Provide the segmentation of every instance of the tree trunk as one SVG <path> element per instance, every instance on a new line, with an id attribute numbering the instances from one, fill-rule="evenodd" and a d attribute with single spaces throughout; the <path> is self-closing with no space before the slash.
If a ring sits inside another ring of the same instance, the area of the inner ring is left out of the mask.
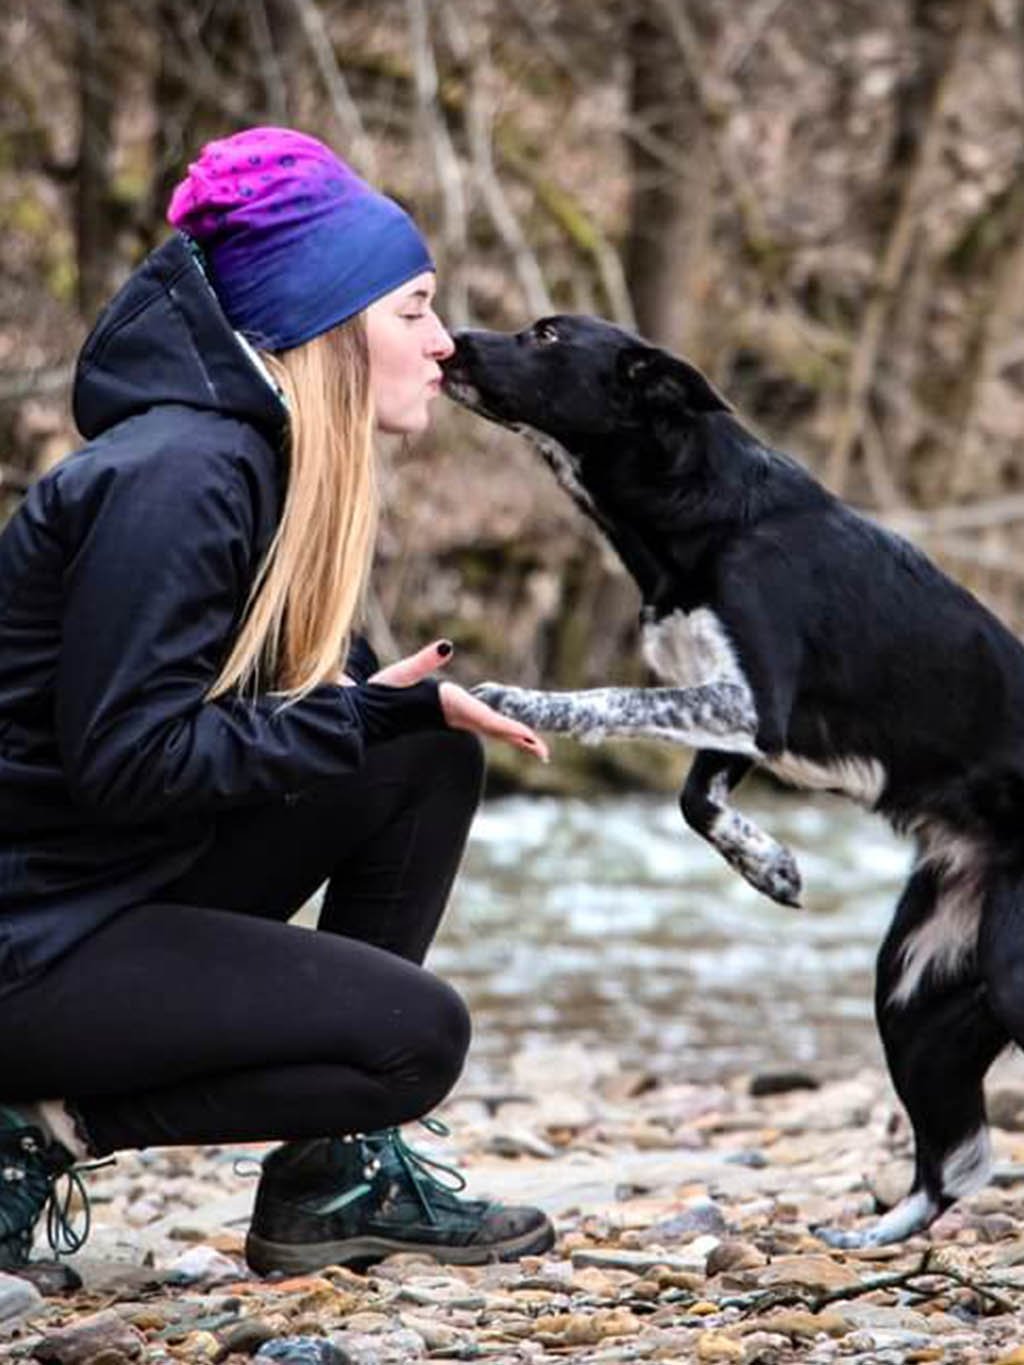
<path id="1" fill-rule="evenodd" d="M 77 297 L 79 312 L 89 321 L 107 300 L 116 254 L 116 227 L 112 210 L 112 131 L 115 95 L 115 74 L 109 39 L 113 19 L 110 0 L 70 0 L 77 24 L 76 51 L 80 122 L 76 193 Z"/>
<path id="2" fill-rule="evenodd" d="M 696 267 L 703 254 L 702 245 L 707 236 L 707 206 L 713 197 L 705 189 L 710 174 L 703 130 L 675 46 L 658 14 L 642 2 L 628 23 L 627 44 L 630 72 L 629 115 L 634 134 L 628 140 L 631 186 L 628 235 L 625 252 L 627 278 L 640 331 L 651 340 L 672 349 L 692 351 L 695 345 L 695 295 L 700 293 Z M 657 143 L 683 148 L 693 167 L 693 178 L 684 182 L 678 172 L 669 168 L 653 148 Z"/>

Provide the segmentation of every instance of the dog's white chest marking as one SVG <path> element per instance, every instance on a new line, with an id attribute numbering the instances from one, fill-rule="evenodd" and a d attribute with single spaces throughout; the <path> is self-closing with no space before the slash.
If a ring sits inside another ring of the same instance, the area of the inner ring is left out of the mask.
<path id="1" fill-rule="evenodd" d="M 721 681 L 747 686 L 747 682 L 722 623 L 713 611 L 707 608 L 698 608 L 687 614 L 679 608 L 655 622 L 646 623 L 642 628 L 642 651 L 646 663 L 664 682 L 686 687 Z"/>
<path id="2" fill-rule="evenodd" d="M 782 781 L 804 788 L 839 792 L 868 807 L 876 805 L 885 787 L 886 775 L 884 766 L 876 759 L 857 757 L 840 757 L 824 762 L 815 761 L 786 751 L 764 761 L 763 765 Z"/>
<path id="3" fill-rule="evenodd" d="M 715 613 L 706 607 L 688 613 L 678 610 L 642 627 L 642 644 L 645 661 L 662 680 L 680 686 L 696 686 L 718 680 L 747 685 L 745 676 L 723 625 Z M 878 760 L 859 757 L 841 757 L 822 763 L 787 752 L 762 760 L 762 765 L 782 780 L 797 786 L 819 790 L 838 791 L 867 806 L 873 806 L 882 794 L 886 780 L 885 768 Z"/>
<path id="4" fill-rule="evenodd" d="M 576 463 L 568 450 L 550 435 L 524 424 L 518 424 L 517 428 L 534 446 L 551 469 L 560 485 L 579 506 L 589 511 L 593 510 L 593 501 L 590 495 L 580 482 L 577 472 Z"/>

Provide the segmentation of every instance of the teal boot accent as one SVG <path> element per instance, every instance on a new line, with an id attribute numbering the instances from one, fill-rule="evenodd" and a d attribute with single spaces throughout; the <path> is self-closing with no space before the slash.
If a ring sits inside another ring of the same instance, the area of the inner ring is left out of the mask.
<path id="1" fill-rule="evenodd" d="M 85 1241 L 90 1227 L 89 1203 L 81 1179 L 73 1169 L 74 1157 L 58 1142 L 47 1138 L 40 1128 L 28 1122 L 14 1109 L 0 1105 L 0 1271 L 16 1270 L 28 1264 L 35 1227 L 45 1209 L 47 1216 L 47 1237 L 55 1256 L 78 1251 Z M 70 1219 L 70 1205 L 77 1190 L 85 1206 L 84 1228 L 80 1232 L 73 1228 Z M 65 1175 L 68 1182 L 63 1193 L 58 1195 L 57 1180 Z"/>
<path id="2" fill-rule="evenodd" d="M 365 1266 L 397 1252 L 428 1253 L 441 1263 L 480 1264 L 546 1252 L 555 1242 L 554 1228 L 542 1210 L 458 1198 L 466 1182 L 452 1168 L 414 1151 L 396 1128 L 367 1136 L 288 1143 L 266 1157 L 246 1245 L 246 1261 L 257 1274 L 301 1274 L 332 1264 Z M 448 1132 L 436 1119 L 424 1123 L 435 1134 Z M 441 1172 L 454 1183 L 446 1184 L 437 1173 Z"/>

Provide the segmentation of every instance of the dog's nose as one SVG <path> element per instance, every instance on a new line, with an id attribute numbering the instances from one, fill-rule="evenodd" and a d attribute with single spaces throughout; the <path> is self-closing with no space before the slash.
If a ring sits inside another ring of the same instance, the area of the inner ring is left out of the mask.
<path id="1" fill-rule="evenodd" d="M 442 371 L 447 375 L 454 375 L 461 369 L 468 358 L 470 344 L 467 331 L 463 330 L 451 333 L 451 339 L 454 344 L 452 352 L 441 360 Z"/>

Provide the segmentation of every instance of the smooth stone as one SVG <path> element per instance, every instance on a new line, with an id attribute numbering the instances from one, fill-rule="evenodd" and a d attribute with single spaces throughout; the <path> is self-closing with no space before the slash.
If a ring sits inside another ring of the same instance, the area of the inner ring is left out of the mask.
<path id="1" fill-rule="evenodd" d="M 382 1338 L 357 1331 L 342 1330 L 331 1332 L 329 1339 L 341 1353 L 344 1360 L 351 1365 L 382 1365 Z"/>
<path id="2" fill-rule="evenodd" d="M 251 1355 L 256 1353 L 261 1346 L 275 1337 L 275 1326 L 262 1317 L 249 1317 L 225 1332 L 222 1338 L 222 1346 L 226 1354 L 237 1353 Z"/>
<path id="3" fill-rule="evenodd" d="M 852 1269 L 821 1255 L 809 1254 L 777 1257 L 758 1273 L 758 1283 L 763 1286 L 793 1284 L 820 1291 L 849 1287 L 858 1284 L 860 1278 Z"/>
<path id="4" fill-rule="evenodd" d="M 696 1360 L 702 1362 L 743 1362 L 746 1357 L 745 1346 L 738 1340 L 722 1333 L 708 1331 L 701 1334 L 696 1343 Z"/>
<path id="5" fill-rule="evenodd" d="M 749 1086 L 749 1094 L 753 1097 L 763 1097 L 784 1094 L 799 1090 L 820 1090 L 820 1082 L 808 1073 L 794 1070 L 769 1070 L 752 1076 Z"/>
<path id="6" fill-rule="evenodd" d="M 766 1262 L 766 1256 L 752 1244 L 739 1240 L 728 1240 L 723 1242 L 709 1254 L 706 1265 L 706 1271 L 709 1277 L 725 1272 L 763 1268 Z"/>
<path id="7" fill-rule="evenodd" d="M 0 1323 L 22 1318 L 44 1305 L 43 1296 L 31 1282 L 14 1275 L 0 1273 Z"/>
<path id="8" fill-rule="evenodd" d="M 33 1286 L 44 1298 L 70 1295 L 83 1287 L 83 1277 L 65 1261 L 37 1259 L 20 1268 L 14 1278 L 21 1280 Z"/>
<path id="9" fill-rule="evenodd" d="M 266 1342 L 261 1346 L 253 1358 L 258 1361 L 277 1362 L 277 1365 L 350 1365 L 350 1361 L 332 1341 L 324 1337 L 298 1336 L 281 1338 Z"/>
<path id="10" fill-rule="evenodd" d="M 80 1320 L 72 1326 L 45 1336 L 33 1347 L 33 1359 L 47 1365 L 90 1365 L 97 1356 L 106 1355 L 110 1357 L 108 1365 L 114 1365 L 115 1360 L 133 1361 L 141 1357 L 145 1343 L 141 1334 L 128 1324 L 114 1311 L 106 1310 Z"/>
<path id="11" fill-rule="evenodd" d="M 234 1282 L 246 1278 L 247 1273 L 240 1263 L 209 1246 L 199 1245 L 191 1247 L 172 1261 L 166 1270 L 168 1283 L 183 1284 Z"/>
<path id="12" fill-rule="evenodd" d="M 626 1250 L 584 1249 L 574 1250 L 571 1254 L 572 1267 L 579 1270 L 590 1265 L 600 1269 L 616 1269 L 629 1270 L 641 1275 L 657 1266 L 669 1271 L 692 1273 L 696 1269 L 703 1273 L 711 1253 L 719 1244 L 719 1239 L 709 1236 L 703 1236 L 698 1238 L 686 1248 L 686 1254 L 668 1253 L 652 1248 L 643 1251 Z"/>
<path id="13" fill-rule="evenodd" d="M 842 1310 L 844 1316 L 854 1328 L 871 1330 L 875 1329 L 908 1331 L 914 1333 L 928 1333 L 931 1329 L 931 1324 L 925 1315 L 912 1309 L 861 1302 L 857 1303 L 845 1303 Z"/>
<path id="14" fill-rule="evenodd" d="M 662 1244 L 686 1238 L 695 1233 L 703 1233 L 724 1236 L 727 1231 L 726 1220 L 719 1206 L 712 1199 L 702 1198 L 691 1201 L 685 1208 L 668 1218 L 653 1224 L 642 1232 L 641 1245 L 648 1245 L 655 1242 Z"/>
<path id="15" fill-rule="evenodd" d="M 935 1343 L 931 1336 L 921 1333 L 880 1329 L 863 1329 L 851 1334 L 848 1344 L 857 1350 L 898 1351 L 906 1353 L 911 1350 L 933 1347 Z"/>

